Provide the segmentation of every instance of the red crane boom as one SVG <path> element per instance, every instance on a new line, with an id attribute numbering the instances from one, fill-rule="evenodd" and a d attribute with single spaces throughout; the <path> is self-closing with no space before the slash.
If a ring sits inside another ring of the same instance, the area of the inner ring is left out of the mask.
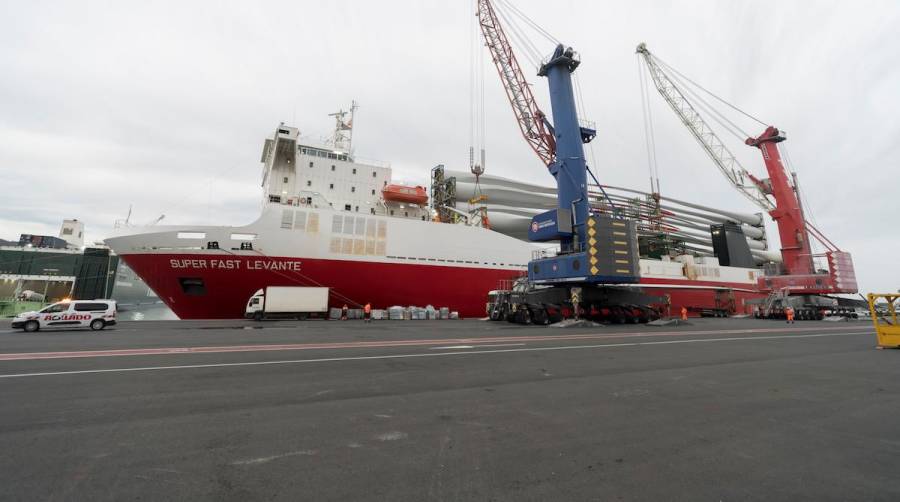
<path id="1" fill-rule="evenodd" d="M 502 82 L 523 136 L 544 164 L 549 166 L 555 159 L 555 140 L 549 126 L 545 115 L 540 109 L 497 16 L 495 9 L 489 0 L 478 0 L 477 16 L 482 33 Z"/>

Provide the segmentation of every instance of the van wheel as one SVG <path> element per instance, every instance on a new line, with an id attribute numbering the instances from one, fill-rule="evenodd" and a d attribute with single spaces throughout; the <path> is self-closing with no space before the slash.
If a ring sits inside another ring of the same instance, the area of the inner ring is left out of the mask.
<path id="1" fill-rule="evenodd" d="M 90 322 L 90 329 L 96 331 L 104 329 L 106 323 L 101 319 L 96 319 Z"/>
<path id="2" fill-rule="evenodd" d="M 38 331 L 40 327 L 38 322 L 33 320 L 29 321 L 24 324 L 24 331 L 27 332 L 36 332 Z"/>

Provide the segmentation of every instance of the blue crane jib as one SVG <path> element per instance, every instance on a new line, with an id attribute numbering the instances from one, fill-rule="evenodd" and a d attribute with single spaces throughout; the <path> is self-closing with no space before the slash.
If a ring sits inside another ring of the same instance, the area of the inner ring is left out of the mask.
<path id="1" fill-rule="evenodd" d="M 557 182 L 558 208 L 533 216 L 528 239 L 535 241 L 560 240 L 560 250 L 557 256 L 535 259 L 530 262 L 528 270 L 529 279 L 536 283 L 588 282 L 593 283 L 636 283 L 639 276 L 639 260 L 635 222 L 590 213 L 587 184 L 587 168 L 583 145 L 595 137 L 597 131 L 579 126 L 571 75 L 580 64 L 576 51 L 559 44 L 550 59 L 541 68 L 538 75 L 548 77 L 553 123 L 550 128 L 555 139 L 555 159 L 548 167 Z"/>

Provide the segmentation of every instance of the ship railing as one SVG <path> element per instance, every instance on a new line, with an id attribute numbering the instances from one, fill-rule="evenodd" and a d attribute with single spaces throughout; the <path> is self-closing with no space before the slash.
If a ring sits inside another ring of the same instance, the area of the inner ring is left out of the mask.
<path id="1" fill-rule="evenodd" d="M 368 165 L 376 167 L 387 168 L 391 168 L 391 163 L 387 161 L 362 157 L 353 156 L 353 163 Z"/>

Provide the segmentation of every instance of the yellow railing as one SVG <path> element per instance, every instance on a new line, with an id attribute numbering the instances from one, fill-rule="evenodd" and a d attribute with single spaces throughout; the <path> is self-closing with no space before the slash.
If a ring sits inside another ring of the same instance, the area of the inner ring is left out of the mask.
<path id="1" fill-rule="evenodd" d="M 898 306 L 897 301 L 900 300 L 900 293 L 889 293 L 881 294 L 869 293 L 867 297 L 869 308 L 877 336 L 878 348 L 900 348 L 900 325 L 897 314 Z M 886 310 L 881 310 L 882 305 L 878 303 L 880 299 L 886 301 Z"/>

